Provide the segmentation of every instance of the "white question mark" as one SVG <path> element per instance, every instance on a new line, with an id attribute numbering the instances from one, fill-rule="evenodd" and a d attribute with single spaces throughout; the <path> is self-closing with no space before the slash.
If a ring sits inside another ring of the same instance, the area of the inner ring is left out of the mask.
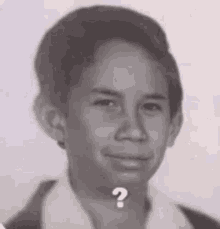
<path id="1" fill-rule="evenodd" d="M 121 193 L 117 199 L 118 200 L 117 205 L 118 208 L 123 208 L 124 205 L 123 200 L 127 197 L 128 193 L 127 189 L 126 189 L 122 187 L 118 187 L 114 189 L 112 193 L 114 196 L 119 194 L 120 193 Z"/>

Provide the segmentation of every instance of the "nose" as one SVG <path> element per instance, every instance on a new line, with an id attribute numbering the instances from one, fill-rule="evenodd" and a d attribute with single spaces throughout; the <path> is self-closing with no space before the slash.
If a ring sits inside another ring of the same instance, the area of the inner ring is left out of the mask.
<path id="1" fill-rule="evenodd" d="M 138 143 L 142 143 L 146 141 L 147 139 L 147 134 L 144 127 L 139 119 L 135 119 L 127 118 L 128 119 L 124 120 L 116 133 L 115 138 L 115 140 L 120 141 L 127 141 L 125 140 L 131 141 L 135 143 L 140 142 Z"/>

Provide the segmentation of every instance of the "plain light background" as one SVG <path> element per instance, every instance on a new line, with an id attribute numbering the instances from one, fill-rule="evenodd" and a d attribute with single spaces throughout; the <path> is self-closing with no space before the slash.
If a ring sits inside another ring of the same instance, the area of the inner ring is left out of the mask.
<path id="1" fill-rule="evenodd" d="M 220 0 L 203 1 L 199 0 L 120 0 L 43 0 L 0 0 L 0 102 L 1 106 L 0 115 L 0 223 L 5 220 L 23 207 L 40 182 L 47 179 L 57 179 L 62 176 L 67 164 L 65 152 L 60 149 L 55 142 L 48 138 L 37 125 L 32 109 L 33 100 L 39 90 L 33 69 L 33 59 L 37 47 L 45 31 L 60 18 L 70 11 L 81 6 L 99 4 L 122 5 L 135 9 L 150 16 L 158 21 L 166 32 L 172 53 L 176 58 L 179 68 L 184 91 L 184 100 L 183 104 L 184 116 L 184 125 L 174 147 L 167 150 L 165 158 L 162 165 L 151 181 L 158 189 L 177 201 L 199 209 L 220 219 L 220 143 L 219 139 L 220 123 L 220 104 L 219 71 L 220 35 L 219 28 L 220 16 L 219 12 L 220 6 Z"/>

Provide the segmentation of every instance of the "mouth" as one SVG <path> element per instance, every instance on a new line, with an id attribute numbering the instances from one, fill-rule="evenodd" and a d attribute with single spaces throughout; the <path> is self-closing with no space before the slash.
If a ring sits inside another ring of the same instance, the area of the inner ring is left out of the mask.
<path id="1" fill-rule="evenodd" d="M 149 158 L 143 157 L 134 156 L 130 156 L 118 154 L 116 155 L 108 154 L 106 155 L 110 160 L 112 168 L 116 171 L 126 171 L 135 172 L 144 170 L 144 169 L 148 163 Z"/>
<path id="2" fill-rule="evenodd" d="M 150 159 L 145 157 L 130 156 L 118 154 L 116 155 L 106 154 L 105 156 L 117 159 L 127 160 L 138 161 L 146 161 Z"/>

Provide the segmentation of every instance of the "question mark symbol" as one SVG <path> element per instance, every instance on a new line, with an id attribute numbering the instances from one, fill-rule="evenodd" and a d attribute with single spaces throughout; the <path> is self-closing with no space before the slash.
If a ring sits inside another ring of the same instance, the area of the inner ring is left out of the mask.
<path id="1" fill-rule="evenodd" d="M 118 203 L 117 201 L 117 207 L 119 208 L 123 208 L 124 205 L 123 200 L 127 197 L 128 193 L 127 189 L 126 189 L 122 187 L 118 187 L 114 189 L 112 193 L 114 196 L 119 194 L 120 193 L 119 197 L 117 199 Z"/>

